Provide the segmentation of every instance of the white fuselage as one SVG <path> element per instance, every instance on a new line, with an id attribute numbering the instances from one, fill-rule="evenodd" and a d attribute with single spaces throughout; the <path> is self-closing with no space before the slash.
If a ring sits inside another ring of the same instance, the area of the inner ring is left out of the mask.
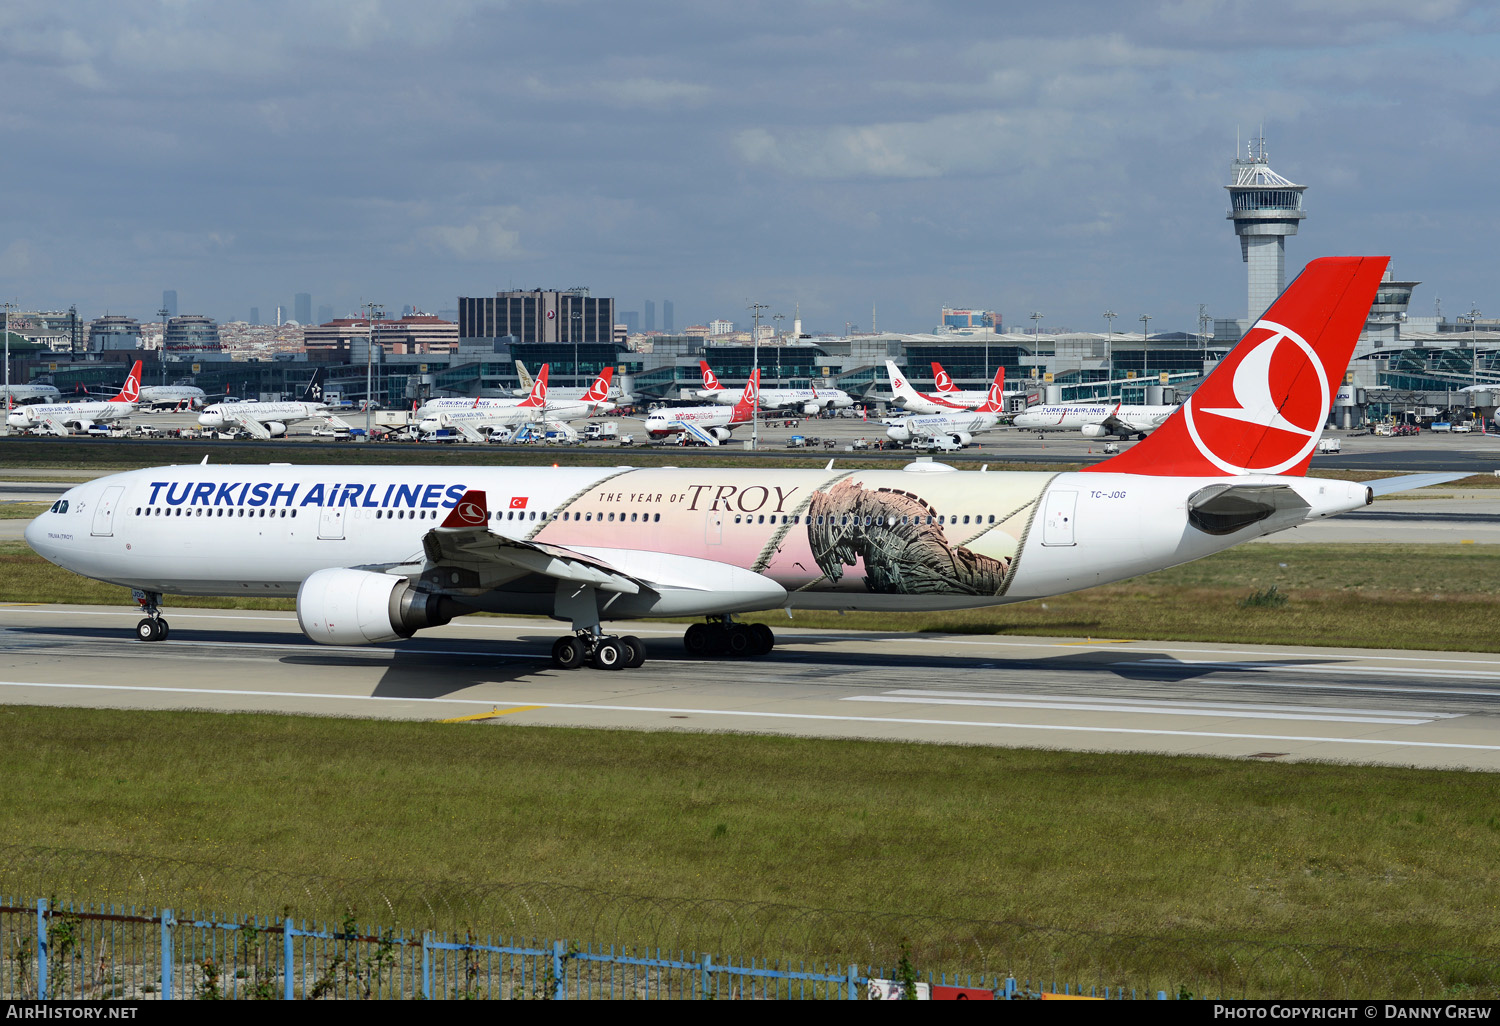
<path id="1" fill-rule="evenodd" d="M 300 401 L 283 401 L 270 403 L 250 402 L 219 403 L 208 406 L 199 416 L 198 421 L 201 426 L 212 428 L 230 427 L 247 420 L 252 420 L 264 425 L 273 423 L 290 424 L 309 419 L 328 418 L 333 412 L 323 403 Z"/>
<path id="2" fill-rule="evenodd" d="M 61 393 L 56 387 L 49 385 L 13 384 L 8 386 L 0 385 L 0 403 L 8 396 L 14 403 L 61 400 Z"/>
<path id="3" fill-rule="evenodd" d="M 26 542 L 49 561 L 79 574 L 144 591 L 200 595 L 291 595 L 316 570 L 422 564 L 426 536 L 471 489 L 487 493 L 491 534 L 559 547 L 650 576 L 653 559 L 697 560 L 704 567 L 738 567 L 757 575 L 777 597 L 745 599 L 745 610 L 774 607 L 904 610 L 963 608 L 1044 597 L 1138 575 L 1210 554 L 1254 537 L 1366 505 L 1368 490 L 1355 482 L 1265 476 L 1181 478 L 1095 473 L 1017 473 L 681 468 L 270 466 L 192 465 L 130 471 L 76 486 L 26 528 Z M 1225 533 L 1205 533 L 1188 520 L 1188 500 L 1202 489 L 1232 481 L 1236 486 L 1277 486 L 1296 497 L 1296 509 Z M 476 608 L 554 615 L 555 587 L 503 588 L 465 600 Z M 723 598 L 708 588 L 701 607 L 723 611 Z"/>
<path id="4" fill-rule="evenodd" d="M 57 404 L 32 404 L 14 409 L 7 415 L 7 423 L 12 427 L 25 429 L 37 427 L 49 421 L 64 426 L 86 429 L 93 424 L 122 420 L 135 411 L 137 404 L 110 400 Z"/>
<path id="5" fill-rule="evenodd" d="M 192 386 L 159 386 L 141 386 L 139 403 L 144 406 L 173 405 L 184 403 L 202 404 L 207 394 L 200 388 Z"/>
<path id="6" fill-rule="evenodd" d="M 1133 406 L 1114 403 L 1068 404 L 1034 406 L 1015 416 L 1011 423 L 1018 428 L 1035 431 L 1085 431 L 1090 428 L 1102 429 L 1101 434 L 1116 434 L 1125 435 L 1149 432 L 1162 424 L 1179 407 L 1173 406 Z"/>
<path id="7" fill-rule="evenodd" d="M 968 413 L 925 415 L 886 419 L 887 434 L 891 439 L 904 442 L 916 439 L 944 436 L 972 435 L 988 431 L 996 427 L 1000 419 L 999 414 L 975 412 Z"/>
<path id="8" fill-rule="evenodd" d="M 521 406 L 525 399 L 517 399 L 482 397 L 478 399 L 452 398 L 431 399 L 418 409 L 415 416 L 418 421 L 428 420 L 441 413 L 449 414 L 464 411 L 489 411 L 496 417 L 516 417 L 516 419 L 496 421 L 501 424 L 518 424 L 533 420 L 575 421 L 589 418 L 596 412 L 608 412 L 616 408 L 613 402 L 586 402 L 580 399 L 553 399 L 549 396 L 543 408 Z M 502 411 L 513 411 L 519 408 L 524 412 L 518 415 Z"/>
<path id="9" fill-rule="evenodd" d="M 764 410 L 815 406 L 820 409 L 837 408 L 847 408 L 853 405 L 853 399 L 842 390 L 813 388 L 802 389 L 790 388 L 762 389 L 759 394 L 759 404 Z M 696 392 L 698 398 L 709 399 L 717 404 L 734 406 L 743 397 L 743 389 L 701 389 Z"/>
<path id="10" fill-rule="evenodd" d="M 689 423 L 701 429 L 726 428 L 734 427 L 733 408 L 716 404 L 711 406 L 683 407 L 660 409 L 651 412 L 645 422 L 645 429 L 651 436 L 656 437 L 682 432 Z"/>

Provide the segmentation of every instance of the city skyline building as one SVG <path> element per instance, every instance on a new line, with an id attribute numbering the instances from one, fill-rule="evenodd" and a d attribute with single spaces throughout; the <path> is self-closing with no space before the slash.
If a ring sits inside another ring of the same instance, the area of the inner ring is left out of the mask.
<path id="1" fill-rule="evenodd" d="M 670 334 L 674 332 L 674 303 L 670 300 L 663 300 L 662 313 L 663 329 L 666 333 Z"/>
<path id="2" fill-rule="evenodd" d="M 615 319 L 614 298 L 588 296 L 585 291 L 557 291 L 537 289 L 525 291 L 500 291 L 493 297 L 459 297 L 458 325 L 460 339 L 490 339 L 513 338 L 524 344 L 539 343 L 591 343 L 612 341 Z"/>
<path id="3" fill-rule="evenodd" d="M 122 350 L 133 350 L 141 347 L 141 328 L 137 319 L 126 316 L 109 314 L 92 320 L 88 327 L 87 351 L 94 353 Z"/>
<path id="4" fill-rule="evenodd" d="M 294 295 L 293 318 L 300 324 L 305 325 L 312 322 L 312 296 L 308 293 L 298 293 Z"/>
<path id="5" fill-rule="evenodd" d="M 320 324 L 329 322 L 334 319 L 334 311 L 331 305 L 319 305 L 316 322 Z M 454 318 L 448 318 L 451 320 L 456 319 L 456 314 Z"/>
<path id="6" fill-rule="evenodd" d="M 1285 287 L 1285 238 L 1297 233 L 1300 221 L 1304 219 L 1303 196 L 1306 186 L 1295 184 L 1270 169 L 1264 141 L 1262 137 L 1247 143 L 1245 157 L 1236 155 L 1231 168 L 1232 183 L 1225 187 L 1230 195 L 1230 209 L 1226 219 L 1231 220 L 1240 243 L 1243 261 L 1247 266 L 1247 322 L 1252 323 L 1270 306 Z"/>
<path id="7" fill-rule="evenodd" d="M 176 290 L 164 290 L 162 297 L 162 306 L 167 312 L 167 318 L 177 317 L 178 312 L 178 295 Z"/>
<path id="8" fill-rule="evenodd" d="M 628 335 L 638 334 L 640 330 L 640 315 L 638 311 L 621 311 L 618 315 L 620 319 L 619 323 L 623 324 Z"/>
<path id="9" fill-rule="evenodd" d="M 651 332 L 656 330 L 656 308 L 654 300 L 648 299 L 644 301 L 643 310 L 643 330 L 646 332 Z"/>
<path id="10" fill-rule="evenodd" d="M 211 318 L 201 315 L 181 315 L 168 318 L 165 329 L 163 348 L 168 352 L 220 352 L 221 341 L 217 323 Z"/>
<path id="11" fill-rule="evenodd" d="M 260 323 L 260 319 L 259 308 L 254 306 L 250 308 L 249 322 L 248 323 L 253 326 L 258 326 Z"/>

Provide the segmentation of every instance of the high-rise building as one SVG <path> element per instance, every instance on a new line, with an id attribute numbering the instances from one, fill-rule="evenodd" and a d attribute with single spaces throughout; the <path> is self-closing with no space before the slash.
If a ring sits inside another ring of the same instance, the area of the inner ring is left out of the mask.
<path id="1" fill-rule="evenodd" d="M 656 330 L 656 310 L 655 301 L 647 299 L 644 303 L 644 319 L 643 330 L 647 332 L 651 332 Z"/>
<path id="2" fill-rule="evenodd" d="M 250 307 L 249 324 L 253 326 L 258 326 L 260 323 L 259 307 Z"/>
<path id="3" fill-rule="evenodd" d="M 139 349 L 141 342 L 141 331 L 139 323 L 135 319 L 121 315 L 106 315 L 89 322 L 88 350 L 95 353 L 107 351 Z"/>
<path id="4" fill-rule="evenodd" d="M 182 315 L 168 319 L 165 332 L 164 349 L 169 352 L 217 352 L 221 349 L 219 332 L 215 321 L 205 316 L 197 315 Z"/>
<path id="5" fill-rule="evenodd" d="M 317 323 L 322 324 L 330 322 L 334 319 L 334 315 L 333 308 L 329 305 L 320 305 L 318 308 Z M 456 313 L 455 317 L 450 319 L 456 320 Z"/>
<path id="6" fill-rule="evenodd" d="M 1252 323 L 1269 307 L 1285 286 L 1284 238 L 1297 233 L 1300 221 L 1306 217 L 1301 205 L 1306 186 L 1295 184 L 1274 172 L 1269 165 L 1262 137 L 1248 144 L 1243 158 L 1236 155 L 1231 167 L 1232 183 L 1225 188 L 1230 192 L 1231 207 L 1228 216 L 1240 241 L 1243 261 L 1248 265 L 1248 319 Z"/>
<path id="7" fill-rule="evenodd" d="M 620 319 L 620 323 L 624 325 L 628 334 L 638 334 L 640 329 L 640 315 L 638 311 L 623 311 L 618 314 Z"/>
<path id="8" fill-rule="evenodd" d="M 674 332 L 674 305 L 672 301 L 668 300 L 664 300 L 662 309 L 663 313 L 663 329 L 666 333 L 670 334 Z"/>
<path id="9" fill-rule="evenodd" d="M 459 338 L 473 339 L 514 337 L 523 343 L 611 342 L 613 336 L 614 302 L 612 298 L 593 297 L 580 293 L 539 290 L 498 292 L 494 297 L 459 297 Z"/>
<path id="10" fill-rule="evenodd" d="M 296 293 L 294 299 L 294 319 L 300 324 L 305 325 L 310 323 L 312 319 L 312 302 L 311 295 L 307 293 Z"/>
<path id="11" fill-rule="evenodd" d="M 176 290 L 166 290 L 163 292 L 162 307 L 166 309 L 168 318 L 176 317 L 178 313 L 178 296 Z"/>

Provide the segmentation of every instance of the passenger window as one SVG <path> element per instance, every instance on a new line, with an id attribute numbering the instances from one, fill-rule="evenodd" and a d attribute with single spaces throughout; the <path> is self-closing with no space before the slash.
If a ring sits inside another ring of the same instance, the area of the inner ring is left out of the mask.
<path id="1" fill-rule="evenodd" d="M 654 521 L 659 522 L 661 518 L 661 514 L 657 512 L 654 516 Z"/>

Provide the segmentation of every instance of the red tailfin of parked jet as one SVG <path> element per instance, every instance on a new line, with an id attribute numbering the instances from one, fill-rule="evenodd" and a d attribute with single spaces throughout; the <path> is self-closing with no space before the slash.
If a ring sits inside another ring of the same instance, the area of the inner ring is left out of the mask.
<path id="1" fill-rule="evenodd" d="M 700 365 L 704 389 L 708 391 L 722 391 L 723 387 L 705 360 L 700 360 Z"/>
<path id="2" fill-rule="evenodd" d="M 940 363 L 932 360 L 931 365 L 933 375 L 935 392 L 940 396 L 948 393 L 960 391 L 954 383 L 950 376 L 942 367 Z"/>
<path id="3" fill-rule="evenodd" d="M 527 399 L 518 404 L 521 408 L 544 408 L 546 404 L 546 398 L 549 369 L 550 364 L 544 364 L 541 368 L 535 379 L 532 390 Z"/>
<path id="4" fill-rule="evenodd" d="M 612 365 L 604 367 L 595 381 L 582 397 L 582 401 L 586 403 L 604 403 L 608 398 L 614 368 Z"/>
<path id="5" fill-rule="evenodd" d="M 142 361 L 137 360 L 135 363 L 120 392 L 109 401 L 114 402 L 135 403 L 139 401 L 142 366 Z"/>
<path id="6" fill-rule="evenodd" d="M 1312 260 L 1188 400 L 1146 439 L 1120 455 L 1084 470 L 1159 476 L 1304 475 L 1388 262 L 1388 257 L 1343 257 Z"/>
<path id="7" fill-rule="evenodd" d="M 1004 369 L 1003 365 L 997 368 L 997 372 L 988 392 L 985 402 L 975 409 L 977 413 L 1004 413 Z"/>
<path id="8" fill-rule="evenodd" d="M 758 404 L 759 388 L 759 368 L 755 368 L 752 373 L 741 398 L 734 407 L 731 416 L 730 423 L 734 424 L 743 423 L 750 423 L 755 417 Z"/>

